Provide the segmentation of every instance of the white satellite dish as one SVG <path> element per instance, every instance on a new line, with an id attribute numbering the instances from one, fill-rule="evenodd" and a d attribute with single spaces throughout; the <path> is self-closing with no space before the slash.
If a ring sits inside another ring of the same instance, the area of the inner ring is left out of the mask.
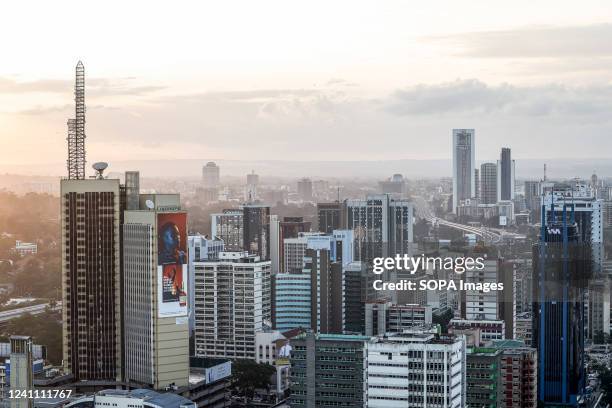
<path id="1" fill-rule="evenodd" d="M 152 210 L 155 208 L 155 204 L 152 200 L 148 199 L 145 202 L 146 207 Z"/>
<path id="2" fill-rule="evenodd" d="M 108 163 L 104 162 L 97 162 L 92 165 L 93 168 L 96 172 L 96 178 L 102 179 L 104 170 L 107 169 L 108 165 Z"/>

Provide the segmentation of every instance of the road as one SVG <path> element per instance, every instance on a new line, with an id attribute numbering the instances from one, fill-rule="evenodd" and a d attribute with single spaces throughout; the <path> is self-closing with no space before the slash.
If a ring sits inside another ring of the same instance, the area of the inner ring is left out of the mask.
<path id="1" fill-rule="evenodd" d="M 503 237 L 518 237 L 519 234 L 509 233 L 497 228 L 477 227 L 467 225 L 459 223 L 451 222 L 435 216 L 432 212 L 427 202 L 423 197 L 415 196 L 414 201 L 416 216 L 422 218 L 435 225 L 442 225 L 469 233 L 472 233 L 481 237 L 487 242 L 496 243 L 500 242 Z"/>
<path id="2" fill-rule="evenodd" d="M 50 308 L 50 303 L 41 304 L 14 309 L 2 312 L 0 312 L 0 325 L 3 325 L 10 320 L 20 317 L 24 314 L 28 313 L 32 315 L 43 313 L 48 305 Z M 62 305 L 61 302 L 57 302 L 55 306 L 50 309 L 54 310 L 61 310 Z"/>

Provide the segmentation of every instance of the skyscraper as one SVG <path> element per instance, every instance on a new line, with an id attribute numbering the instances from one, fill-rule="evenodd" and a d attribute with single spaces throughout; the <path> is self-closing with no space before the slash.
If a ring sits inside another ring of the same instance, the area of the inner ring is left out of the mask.
<path id="1" fill-rule="evenodd" d="M 107 165 L 103 163 L 94 164 L 97 174 L 95 179 L 85 179 L 85 81 L 83 64 L 79 61 L 76 68 L 75 97 L 75 118 L 69 120 L 68 145 L 68 178 L 60 181 L 62 274 L 62 291 L 63 361 L 65 370 L 73 375 L 76 381 L 93 380 L 120 380 L 122 375 L 121 364 L 122 353 L 121 324 L 121 283 L 120 279 L 121 255 L 120 231 L 121 213 L 126 200 L 118 179 L 106 179 L 101 175 Z"/>
<path id="2" fill-rule="evenodd" d="M 533 247 L 533 300 L 533 345 L 538 351 L 538 400 L 546 406 L 575 406 L 585 387 L 584 333 L 584 301 L 587 284 L 592 272 L 592 249 L 589 241 L 585 241 L 580 231 L 580 225 L 576 222 L 577 212 L 574 203 L 568 202 L 559 205 L 560 214 L 555 210 L 553 204 L 549 213 L 543 205 L 540 238 L 539 242 Z"/>
<path id="3" fill-rule="evenodd" d="M 157 389 L 163 389 L 169 386 L 188 386 L 189 368 L 188 273 L 187 240 L 187 214 L 180 211 L 180 200 L 178 194 L 142 195 L 143 206 L 138 210 L 126 211 L 124 215 L 123 236 L 123 251 L 125 367 L 125 381 L 141 384 Z"/>
<path id="4" fill-rule="evenodd" d="M 212 162 L 208 162 L 202 169 L 202 183 L 204 188 L 215 188 L 215 189 L 219 187 L 220 179 L 220 167 L 216 163 Z"/>
<path id="5" fill-rule="evenodd" d="M 475 133 L 474 129 L 453 129 L 453 200 L 453 212 L 457 213 L 457 208 L 462 200 L 474 198 L 476 193 L 475 182 Z"/>
<path id="6" fill-rule="evenodd" d="M 480 176 L 480 204 L 495 204 L 497 201 L 497 165 L 494 163 L 484 163 L 481 165 Z"/>
<path id="7" fill-rule="evenodd" d="M 511 159 L 511 148 L 501 148 L 500 159 L 497 163 L 498 168 L 497 173 L 498 182 L 497 195 L 498 193 L 497 201 L 508 201 L 514 199 L 515 179 L 515 165 L 514 160 Z"/>
<path id="8" fill-rule="evenodd" d="M 120 278 L 120 185 L 118 179 L 66 179 L 61 181 L 62 272 L 63 304 L 64 368 L 78 380 L 114 380 L 120 378 L 121 349 Z"/>

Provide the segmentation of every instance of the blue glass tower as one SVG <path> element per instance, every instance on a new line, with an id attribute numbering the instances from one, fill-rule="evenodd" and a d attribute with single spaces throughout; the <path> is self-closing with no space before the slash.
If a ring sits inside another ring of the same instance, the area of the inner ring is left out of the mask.
<path id="1" fill-rule="evenodd" d="M 587 284 L 592 272 L 592 252 L 590 242 L 584 242 L 575 219 L 574 203 L 562 203 L 557 210 L 552 203 L 550 211 L 542 206 L 542 222 L 539 242 L 533 247 L 533 280 L 534 284 L 533 345 L 538 351 L 538 400 L 546 406 L 563 407 L 576 407 L 585 387 L 584 346 L 584 301 Z"/>

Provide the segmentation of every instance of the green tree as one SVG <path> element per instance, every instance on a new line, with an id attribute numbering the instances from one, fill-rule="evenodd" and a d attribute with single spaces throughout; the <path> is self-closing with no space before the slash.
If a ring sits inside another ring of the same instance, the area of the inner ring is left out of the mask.
<path id="1" fill-rule="evenodd" d="M 248 398 L 252 398 L 256 389 L 269 389 L 271 382 L 271 377 L 275 372 L 274 367 L 270 365 L 257 363 L 251 360 L 235 360 L 232 365 L 232 372 L 234 380 L 234 385 L 240 392 L 240 393 Z"/>
<path id="2" fill-rule="evenodd" d="M 10 320 L 6 326 L 1 330 L 1 336 L 6 339 L 12 335 L 23 335 L 32 336 L 33 340 L 35 344 L 45 345 L 47 348 L 47 360 L 54 364 L 60 364 L 62 359 L 62 337 L 61 316 L 61 312 L 47 310 L 43 313 L 37 315 L 25 314 L 18 318 Z"/>

